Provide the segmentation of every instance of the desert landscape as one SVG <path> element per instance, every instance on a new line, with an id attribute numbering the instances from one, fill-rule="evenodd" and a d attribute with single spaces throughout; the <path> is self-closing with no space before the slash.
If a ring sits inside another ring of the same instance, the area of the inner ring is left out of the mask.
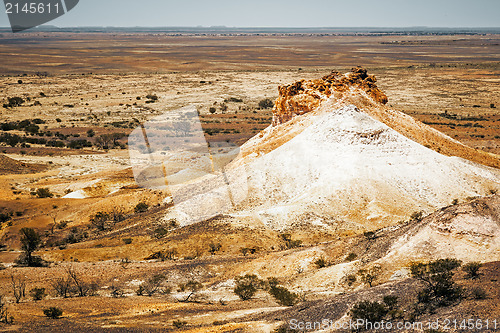
<path id="1" fill-rule="evenodd" d="M 473 320 L 475 331 L 494 332 L 500 329 L 500 112 L 500 33 L 486 33 L 294 32 L 223 32 L 38 31 L 16 34 L 0 31 L 0 315 L 0 330 L 26 332 L 301 332 L 352 331 L 341 324 L 361 318 L 414 324 L 397 332 L 471 332 L 468 320 Z M 168 166 L 182 154 L 196 154 L 192 124 L 182 131 L 169 119 L 160 133 L 150 130 L 158 119 L 189 106 L 201 126 L 198 132 L 214 164 L 211 148 L 221 141 L 239 150 L 219 173 L 205 170 L 203 174 L 177 169 L 168 174 Z M 164 143 L 165 132 L 186 149 L 182 153 L 166 147 L 152 149 L 149 144 Z M 132 157 L 156 161 L 151 169 L 138 170 Z M 135 132 L 145 136 L 144 148 L 133 146 L 129 136 Z M 429 326 L 438 320 L 440 327 Z"/>

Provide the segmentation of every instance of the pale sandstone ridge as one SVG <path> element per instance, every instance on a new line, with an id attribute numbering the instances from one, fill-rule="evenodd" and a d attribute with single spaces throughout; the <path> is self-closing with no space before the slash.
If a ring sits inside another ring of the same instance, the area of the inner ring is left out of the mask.
<path id="1" fill-rule="evenodd" d="M 351 104 L 355 105 L 372 117 L 380 121 L 414 141 L 419 143 L 444 155 L 461 157 L 491 167 L 500 168 L 500 156 L 469 147 L 457 141 L 403 113 L 389 108 L 385 105 L 389 98 L 376 86 L 376 78 L 372 75 L 368 75 L 365 69 L 357 67 L 342 75 L 336 72 L 327 75 L 320 79 L 307 81 L 301 80 L 289 85 L 279 86 L 279 95 L 273 109 L 273 127 L 285 123 L 297 116 L 317 111 L 321 105 L 327 102 L 334 103 L 336 107 L 345 106 Z M 285 136 L 286 141 L 289 136 Z"/>

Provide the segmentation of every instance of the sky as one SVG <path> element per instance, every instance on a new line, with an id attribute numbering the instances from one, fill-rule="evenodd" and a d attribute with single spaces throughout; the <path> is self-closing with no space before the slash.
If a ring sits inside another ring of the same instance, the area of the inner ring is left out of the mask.
<path id="1" fill-rule="evenodd" d="M 48 24 L 64 27 L 93 26 L 137 27 L 194 26 L 259 27 L 412 27 L 417 26 L 440 27 L 500 27 L 500 0 L 288 0 L 176 0 L 81 0 L 72 11 Z M 1 5 L 0 26 L 7 27 L 10 23 Z"/>

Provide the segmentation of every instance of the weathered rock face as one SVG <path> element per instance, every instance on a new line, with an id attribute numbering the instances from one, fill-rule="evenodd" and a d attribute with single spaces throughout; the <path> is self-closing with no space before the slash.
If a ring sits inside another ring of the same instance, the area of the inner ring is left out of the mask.
<path id="1" fill-rule="evenodd" d="M 337 72 L 333 72 L 320 79 L 308 81 L 304 80 L 298 81 L 292 84 L 279 87 L 279 96 L 275 103 L 273 110 L 273 125 L 275 126 L 287 122 L 295 116 L 310 112 L 315 109 L 324 101 L 334 94 L 339 98 L 347 91 L 353 89 L 358 89 L 364 92 L 377 103 L 386 104 L 388 100 L 387 96 L 376 87 L 376 78 L 372 75 L 368 75 L 366 69 L 356 67 L 349 72 L 342 75 Z"/>

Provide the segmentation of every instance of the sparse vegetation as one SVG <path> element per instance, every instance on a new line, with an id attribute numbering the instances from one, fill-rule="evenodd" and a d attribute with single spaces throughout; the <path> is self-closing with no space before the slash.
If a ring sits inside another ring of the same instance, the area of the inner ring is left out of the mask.
<path id="1" fill-rule="evenodd" d="M 209 251 L 211 255 L 214 255 L 221 250 L 222 246 L 220 243 L 210 243 L 209 246 Z"/>
<path id="2" fill-rule="evenodd" d="M 423 216 L 423 212 L 422 211 L 418 211 L 411 214 L 413 215 L 410 216 L 410 220 L 413 221 L 420 222 L 422 220 Z"/>
<path id="3" fill-rule="evenodd" d="M 114 224 L 109 213 L 103 212 L 97 212 L 97 213 L 93 215 L 90 219 L 90 221 L 91 225 L 95 227 L 98 231 L 104 231 L 111 228 Z"/>
<path id="4" fill-rule="evenodd" d="M 319 258 L 314 262 L 318 269 L 319 268 L 323 268 L 328 266 L 328 263 L 326 259 L 322 257 L 320 258 Z"/>
<path id="5" fill-rule="evenodd" d="M 441 259 L 427 263 L 413 263 L 410 267 L 412 277 L 417 279 L 425 284 L 425 288 L 418 293 L 418 303 L 421 307 L 418 312 L 424 311 L 433 307 L 447 306 L 461 299 L 463 294 L 463 288 L 457 285 L 453 280 L 453 270 L 461 266 L 460 260 L 448 258 L 449 259 Z"/>
<path id="6" fill-rule="evenodd" d="M 297 303 L 299 299 L 298 295 L 294 293 L 289 291 L 288 289 L 284 287 L 279 285 L 279 281 L 274 278 L 269 278 L 267 282 L 267 288 L 270 295 L 273 296 L 278 303 L 283 306 L 292 306 Z"/>
<path id="7" fill-rule="evenodd" d="M 357 256 L 355 253 L 352 252 L 346 257 L 346 261 L 349 262 L 354 260 L 358 257 Z"/>
<path id="8" fill-rule="evenodd" d="M 52 198 L 54 196 L 52 192 L 47 188 L 40 188 L 36 190 L 36 196 L 39 198 Z"/>
<path id="9" fill-rule="evenodd" d="M 4 296 L 0 294 L 0 323 L 7 324 L 12 324 L 13 322 L 13 317 L 10 315 L 9 314 L 7 306 L 5 301 L 5 297 Z"/>
<path id="10" fill-rule="evenodd" d="M 138 295 L 146 295 L 151 297 L 152 296 L 157 293 L 168 293 L 170 290 L 167 288 L 163 288 L 163 284 L 164 284 L 166 277 L 162 274 L 155 274 L 146 281 L 142 283 L 136 291 L 137 296 Z"/>
<path id="11" fill-rule="evenodd" d="M 345 278 L 348 285 L 348 286 L 352 286 L 356 281 L 357 280 L 356 275 L 352 274 L 350 274 L 345 277 Z"/>
<path id="12" fill-rule="evenodd" d="M 25 103 L 25 100 L 21 97 L 7 97 L 8 103 L 4 104 L 3 105 L 4 108 L 11 108 L 20 106 Z"/>
<path id="13" fill-rule="evenodd" d="M 472 299 L 479 300 L 483 300 L 487 298 L 487 294 L 486 292 L 483 288 L 479 287 L 475 287 L 470 290 L 470 295 Z"/>
<path id="14" fill-rule="evenodd" d="M 203 285 L 199 282 L 194 280 L 190 280 L 185 284 L 178 285 L 181 291 L 186 291 L 186 290 L 190 292 L 188 295 L 182 302 L 188 302 L 197 292 L 203 288 Z"/>
<path id="15" fill-rule="evenodd" d="M 51 308 L 44 309 L 43 312 L 45 315 L 46 316 L 52 319 L 58 319 L 62 316 L 63 312 L 60 308 L 56 307 L 49 307 Z"/>
<path id="16" fill-rule="evenodd" d="M 144 202 L 141 202 L 137 204 L 134 209 L 135 213 L 143 213 L 147 211 L 149 207 L 149 205 L 148 204 Z"/>
<path id="17" fill-rule="evenodd" d="M 51 284 L 57 296 L 65 298 L 73 296 L 83 297 L 96 295 L 97 291 L 100 288 L 96 282 L 89 282 L 85 280 L 84 276 L 73 267 L 66 267 L 66 276 L 57 278 L 53 280 Z"/>
<path id="18" fill-rule="evenodd" d="M 284 249 L 289 249 L 296 248 L 301 246 L 302 242 L 301 240 L 292 240 L 292 238 L 291 234 L 287 233 L 283 233 L 285 234 L 280 234 L 281 239 L 284 241 L 285 245 Z"/>
<path id="19" fill-rule="evenodd" d="M 252 298 L 257 292 L 257 291 L 263 287 L 263 281 L 259 279 L 256 275 L 246 274 L 248 275 L 237 277 L 235 280 L 236 285 L 234 289 L 234 293 L 243 300 L 248 300 Z"/>
<path id="20" fill-rule="evenodd" d="M 172 324 L 173 324 L 173 326 L 177 329 L 181 329 L 187 326 L 187 322 L 186 321 L 178 320 L 174 320 Z"/>
<path id="21" fill-rule="evenodd" d="M 479 262 L 471 262 L 466 264 L 462 267 L 462 269 L 465 273 L 466 271 L 466 278 L 471 279 L 479 279 L 480 275 L 479 270 L 482 266 L 483 265 Z"/>
<path id="22" fill-rule="evenodd" d="M 11 275 L 11 282 L 12 292 L 16 303 L 19 303 L 21 299 L 25 297 L 26 283 L 25 278 L 23 277 L 16 277 L 13 275 Z"/>
<path id="23" fill-rule="evenodd" d="M 244 256 L 245 256 L 249 253 L 251 254 L 255 254 L 257 252 L 257 248 L 253 248 L 243 247 L 245 248 L 241 248 L 240 251 L 243 255 Z"/>
<path id="24" fill-rule="evenodd" d="M 357 274 L 359 275 L 362 282 L 369 285 L 371 288 L 373 285 L 374 281 L 378 279 L 382 270 L 380 266 L 376 265 L 373 266 L 367 269 L 363 269 L 359 270 Z"/>
<path id="25" fill-rule="evenodd" d="M 272 108 L 274 105 L 274 101 L 270 98 L 266 98 L 259 101 L 258 105 L 260 109 L 265 109 Z"/>
<path id="26" fill-rule="evenodd" d="M 43 299 L 47 295 L 46 292 L 45 288 L 34 288 L 30 290 L 30 295 L 34 301 L 39 301 Z"/>
<path id="27" fill-rule="evenodd" d="M 42 242 L 41 237 L 37 231 L 32 228 L 23 228 L 20 230 L 21 240 L 21 247 L 24 253 L 16 260 L 17 264 L 24 266 L 35 267 L 39 267 L 44 266 L 43 260 L 39 257 L 32 254 L 38 249 Z"/>

